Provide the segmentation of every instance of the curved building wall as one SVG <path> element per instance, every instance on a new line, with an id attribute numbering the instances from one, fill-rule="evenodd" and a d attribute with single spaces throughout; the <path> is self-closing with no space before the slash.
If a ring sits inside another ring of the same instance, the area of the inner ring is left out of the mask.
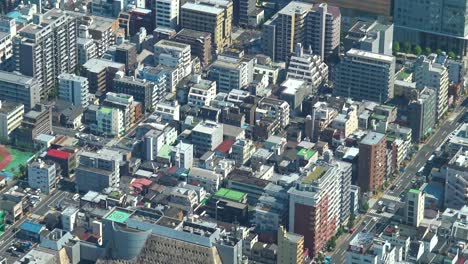
<path id="1" fill-rule="evenodd" d="M 151 233 L 151 230 L 145 231 L 139 231 L 128 229 L 124 227 L 120 226 L 114 222 L 106 224 L 106 230 L 104 239 L 107 240 L 108 246 L 109 251 L 112 259 L 119 259 L 128 260 L 135 259 L 139 254 L 141 250 L 144 246 L 148 237 Z"/>

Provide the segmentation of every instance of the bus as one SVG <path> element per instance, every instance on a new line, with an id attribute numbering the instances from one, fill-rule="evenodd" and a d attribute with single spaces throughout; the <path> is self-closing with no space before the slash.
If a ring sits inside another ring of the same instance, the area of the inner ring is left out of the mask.
<path id="1" fill-rule="evenodd" d="M 421 176 L 424 171 L 425 167 L 426 166 L 423 166 L 418 170 L 417 175 L 420 176 Z"/>

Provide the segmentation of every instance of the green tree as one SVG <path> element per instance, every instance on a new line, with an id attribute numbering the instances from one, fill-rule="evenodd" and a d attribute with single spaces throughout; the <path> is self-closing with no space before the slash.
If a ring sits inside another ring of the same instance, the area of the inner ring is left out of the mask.
<path id="1" fill-rule="evenodd" d="M 422 54 L 422 50 L 421 46 L 417 45 L 414 47 L 414 51 L 415 55 L 419 56 L 420 55 Z"/>
<path id="2" fill-rule="evenodd" d="M 400 43 L 397 41 L 396 40 L 393 44 L 393 49 L 394 53 L 396 53 L 400 52 Z"/>
<path id="3" fill-rule="evenodd" d="M 441 49 L 437 49 L 436 52 L 437 55 L 441 55 L 442 54 L 442 50 Z"/>
<path id="4" fill-rule="evenodd" d="M 347 224 L 347 227 L 350 228 L 354 227 L 355 223 L 355 215 L 353 214 L 351 214 L 349 220 Z"/>
<path id="5" fill-rule="evenodd" d="M 369 206 L 368 202 L 365 202 L 362 206 L 362 210 L 366 212 L 369 210 Z"/>
<path id="6" fill-rule="evenodd" d="M 432 53 L 432 52 L 431 48 L 427 47 L 426 47 L 424 51 L 425 55 L 428 56 Z"/>
<path id="7" fill-rule="evenodd" d="M 458 56 L 452 51 L 449 51 L 448 54 L 449 58 L 454 59 Z"/>
<path id="8" fill-rule="evenodd" d="M 404 46 L 403 48 L 405 53 L 411 53 L 412 49 L 412 46 L 410 42 L 406 42 L 405 41 Z"/>

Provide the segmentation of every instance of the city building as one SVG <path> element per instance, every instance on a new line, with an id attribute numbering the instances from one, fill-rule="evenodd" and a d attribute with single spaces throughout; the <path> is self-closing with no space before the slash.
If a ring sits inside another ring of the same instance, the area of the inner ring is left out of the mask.
<path id="1" fill-rule="evenodd" d="M 255 120 L 259 120 L 265 117 L 270 117 L 277 121 L 281 128 L 286 128 L 290 121 L 290 113 L 291 109 L 289 104 L 285 101 L 271 98 L 263 97 L 265 98 L 260 99 L 255 110 Z"/>
<path id="2" fill-rule="evenodd" d="M 396 263 L 397 257 L 396 247 L 392 246 L 389 242 L 384 240 L 380 238 L 374 238 L 374 235 L 371 233 L 358 233 L 351 241 L 346 254 L 346 264 L 374 263 L 378 263 L 387 264 Z"/>
<path id="3" fill-rule="evenodd" d="M 300 235 L 288 232 L 287 232 L 283 226 L 278 226 L 278 245 L 277 264 L 302 264 L 304 259 L 304 236 Z"/>
<path id="4" fill-rule="evenodd" d="M 133 96 L 135 100 L 142 103 L 142 107 L 144 111 L 155 108 L 157 103 L 162 99 L 165 91 L 163 87 L 156 83 L 142 79 L 138 79 L 132 76 L 133 77 L 124 76 L 122 72 L 120 72 L 115 75 L 114 82 L 113 90 L 118 93 L 122 93 Z"/>
<path id="5" fill-rule="evenodd" d="M 196 156 L 199 157 L 208 151 L 214 151 L 223 141 L 223 124 L 219 124 L 211 121 L 205 121 L 198 124 L 193 128 L 192 133 L 192 143 L 194 147 Z"/>
<path id="6" fill-rule="evenodd" d="M 161 40 L 154 45 L 154 55 L 155 65 L 161 65 L 174 68 L 177 68 L 180 76 L 177 78 L 180 80 L 187 76 L 191 74 L 192 69 L 191 56 L 191 45 L 187 44 L 169 40 Z"/>
<path id="7" fill-rule="evenodd" d="M 77 62 L 79 68 L 89 60 L 97 57 L 97 45 L 93 39 L 91 37 L 89 33 L 88 27 L 85 25 L 79 25 L 78 29 L 77 46 L 77 55 L 78 57 Z"/>
<path id="8" fill-rule="evenodd" d="M 121 71 L 125 71 L 125 64 L 123 64 L 103 59 L 94 58 L 87 61 L 82 67 L 82 75 L 88 79 L 89 85 L 89 93 L 103 93 L 106 91 L 113 91 L 113 81 L 115 77 L 117 72 Z"/>
<path id="9" fill-rule="evenodd" d="M 334 95 L 353 99 L 357 101 L 366 100 L 382 103 L 394 97 L 395 65 L 395 58 L 391 56 L 353 49 L 346 52 L 346 55 L 336 68 L 335 87 L 333 91 Z"/>
<path id="10" fill-rule="evenodd" d="M 116 108 L 108 107 L 104 106 L 100 107 L 96 114 L 96 126 L 95 130 L 98 134 L 106 136 L 111 136 L 118 137 L 124 134 L 125 130 L 124 121 L 124 115 L 122 111 Z"/>
<path id="11" fill-rule="evenodd" d="M 288 103 L 294 113 L 300 113 L 302 110 L 302 103 L 307 95 L 308 95 L 313 91 L 309 87 L 308 83 L 304 80 L 298 79 L 288 78 L 281 84 L 281 88 L 284 88 L 280 94 L 280 98 Z"/>
<path id="12" fill-rule="evenodd" d="M 255 11 L 256 11 L 256 2 L 252 0 L 236 0 L 234 1 L 233 2 L 233 24 L 242 26 L 246 27 L 251 25 L 250 21 L 250 17 L 253 16 Z"/>
<path id="13" fill-rule="evenodd" d="M 13 69 L 12 56 L 13 58 L 13 37 L 15 37 L 17 32 L 15 19 L 10 18 L 6 16 L 0 16 L 0 69 L 5 70 L 9 70 Z"/>
<path id="14" fill-rule="evenodd" d="M 65 148 L 63 149 L 49 149 L 44 159 L 53 162 L 59 166 L 61 172 L 61 176 L 66 177 L 70 177 L 73 175 L 78 164 L 77 163 L 78 156 L 77 152 L 79 152 L 75 149 L 71 149 Z"/>
<path id="15" fill-rule="evenodd" d="M 194 149 L 192 144 L 188 144 L 183 142 L 179 142 L 177 145 L 172 148 L 171 155 L 174 164 L 179 168 L 183 168 L 188 169 L 192 168 L 193 164 L 193 149 Z"/>
<path id="16" fill-rule="evenodd" d="M 24 114 L 21 126 L 16 129 L 13 136 L 16 141 L 25 144 L 32 144 L 38 135 L 43 134 L 50 134 L 52 131 L 52 111 L 51 107 L 39 104 L 32 109 Z"/>
<path id="17" fill-rule="evenodd" d="M 460 209 L 467 204 L 466 203 L 468 196 L 468 153 L 464 148 L 460 148 L 450 161 L 447 167 L 447 172 L 445 180 L 445 200 L 444 207 L 449 208 Z"/>
<path id="18" fill-rule="evenodd" d="M 23 104 L 25 109 L 29 110 L 33 107 L 40 102 L 40 94 L 41 84 L 35 79 L 31 77 L 17 73 L 13 73 L 2 71 L 0 71 L 0 100 L 4 101 L 15 102 Z"/>
<path id="19" fill-rule="evenodd" d="M 370 15 L 376 17 L 376 16 L 391 17 L 393 8 L 392 7 L 392 0 L 326 0 L 322 0 L 319 2 L 325 2 L 331 5 L 336 6 L 343 10 L 349 10 L 352 16 L 357 16 L 361 14 L 364 15 Z"/>
<path id="20" fill-rule="evenodd" d="M 321 57 L 317 55 L 313 55 L 311 50 L 304 52 L 302 45 L 300 43 L 296 45 L 295 53 L 291 57 L 287 71 L 287 78 L 297 79 L 306 81 L 312 90 L 312 91 L 316 91 L 322 84 L 328 81 L 328 67 L 323 61 Z"/>
<path id="21" fill-rule="evenodd" d="M 62 73 L 69 73 L 75 71 L 77 63 L 77 47 L 76 43 L 77 23 L 76 18 L 58 9 L 52 9 L 43 14 L 36 14 L 33 20 L 34 24 L 28 24 L 20 30 L 14 40 L 14 50 L 15 70 L 27 76 L 35 77 L 41 85 L 40 97 L 45 97 L 51 93 L 55 85 L 57 76 Z"/>
<path id="22" fill-rule="evenodd" d="M 120 183 L 120 162 L 122 158 L 120 153 L 116 151 L 107 149 L 102 149 L 97 152 L 83 151 L 80 155 L 78 167 L 76 169 L 76 189 L 80 192 L 94 191 L 99 192 L 108 187 L 118 187 Z"/>
<path id="23" fill-rule="evenodd" d="M 170 153 L 171 151 L 169 146 L 175 142 L 177 138 L 177 132 L 175 128 L 167 125 L 162 125 L 164 126 L 159 126 L 154 129 L 152 129 L 145 133 L 142 140 L 144 145 L 143 150 L 145 160 L 155 160 L 160 152 L 162 152 L 165 148 L 169 148 L 168 152 Z"/>
<path id="24" fill-rule="evenodd" d="M 114 56 L 114 61 L 118 63 L 121 63 L 125 65 L 125 73 L 128 75 L 134 75 L 135 71 L 136 70 L 138 65 L 137 58 L 137 48 L 135 43 L 125 42 L 121 44 L 117 46 L 116 45 Z"/>
<path id="25" fill-rule="evenodd" d="M 406 211 L 405 209 L 406 215 L 405 213 L 406 219 L 406 223 L 413 226 L 418 227 L 419 227 L 421 223 L 424 218 L 425 193 L 423 191 L 416 189 L 411 189 L 407 192 L 406 197 Z"/>
<path id="26" fill-rule="evenodd" d="M 373 132 L 369 132 L 359 144 L 359 159 L 357 184 L 362 192 L 375 192 L 382 186 L 385 180 L 386 170 L 386 159 L 387 155 L 386 144 L 386 138 L 384 134 Z"/>
<path id="27" fill-rule="evenodd" d="M 85 26 L 90 38 L 92 39 L 96 46 L 96 58 L 101 58 L 108 50 L 111 46 L 115 45 L 116 41 L 116 37 L 119 31 L 119 24 L 118 20 L 114 16 L 113 18 L 100 16 L 98 14 L 97 16 L 86 14 L 73 12 L 72 14 L 78 17 L 78 25 Z M 78 32 L 80 33 L 80 29 Z"/>
<path id="28" fill-rule="evenodd" d="M 156 25 L 155 23 L 156 28 L 161 27 L 165 28 L 169 28 L 177 30 L 179 25 L 179 18 L 180 0 L 155 0 L 155 12 L 154 10 Z"/>
<path id="29" fill-rule="evenodd" d="M 191 106 L 196 107 L 210 106 L 211 102 L 215 99 L 216 95 L 216 82 L 214 81 L 206 80 L 202 79 L 200 75 L 193 75 L 192 81 L 190 85 L 190 89 L 188 95 L 188 102 L 187 104 Z"/>
<path id="30" fill-rule="evenodd" d="M 182 5 L 181 10 L 181 16 L 180 21 L 182 29 L 183 28 L 201 31 L 211 33 L 214 47 L 219 53 L 225 48 L 231 45 L 231 40 L 233 13 L 233 5 L 232 1 L 218 0 L 204 0 L 194 3 L 188 2 Z"/>
<path id="31" fill-rule="evenodd" d="M 0 101 L 0 139 L 8 139 L 11 133 L 17 128 L 21 125 L 23 118 L 24 110 L 24 106 L 18 103 L 7 101 Z"/>
<path id="32" fill-rule="evenodd" d="M 235 159 L 236 165 L 237 166 L 241 166 L 245 165 L 249 161 L 256 150 L 256 148 L 252 140 L 246 139 L 238 139 L 240 140 L 236 140 L 232 147 L 231 158 Z"/>
<path id="33" fill-rule="evenodd" d="M 58 98 L 70 102 L 74 105 L 80 105 L 85 108 L 89 105 L 89 84 L 87 78 L 86 78 L 73 74 L 64 73 L 58 76 Z"/>
<path id="34" fill-rule="evenodd" d="M 123 113 L 123 126 L 127 129 L 131 127 L 137 123 L 141 118 L 143 114 L 142 104 L 134 100 L 133 96 L 125 94 L 119 94 L 111 92 L 107 92 L 105 100 L 102 102 L 102 106 L 106 106 L 111 108 L 115 108 Z"/>
<path id="35" fill-rule="evenodd" d="M 212 37 L 211 33 L 184 28 L 176 34 L 173 40 L 178 42 L 187 44 L 191 46 L 191 55 L 199 58 L 201 62 L 201 67 L 207 67 L 211 63 L 212 59 Z"/>
<path id="36" fill-rule="evenodd" d="M 421 89 L 427 87 L 435 90 L 437 94 L 436 98 L 437 102 L 436 119 L 437 120 L 441 119 L 448 109 L 448 85 L 449 87 L 448 71 L 445 66 L 435 62 L 436 56 L 432 56 L 428 57 L 421 55 L 417 60 L 414 66 L 414 78 L 416 82 L 416 88 Z"/>
<path id="37" fill-rule="evenodd" d="M 340 9 L 335 6 L 329 5 L 325 2 L 320 4 L 315 4 L 307 16 L 306 27 L 306 38 L 305 43 L 311 48 L 314 53 L 319 55 L 322 59 L 326 59 L 332 55 L 337 54 L 340 43 L 341 25 L 341 16 Z"/>
<path id="38" fill-rule="evenodd" d="M 435 90 L 427 87 L 420 91 L 419 99 L 413 101 L 409 103 L 408 108 L 408 124 L 412 131 L 412 138 L 413 142 L 420 142 L 434 129 L 436 122 L 437 100 L 437 94 Z"/>
<path id="39" fill-rule="evenodd" d="M 58 181 L 58 178 L 56 166 L 54 163 L 47 163 L 41 160 L 30 163 L 28 169 L 28 184 L 31 188 L 36 189 L 40 189 L 42 193 L 48 194 L 54 190 Z"/>
<path id="40" fill-rule="evenodd" d="M 383 54 L 391 56 L 393 51 L 393 34 L 394 28 L 393 24 L 385 24 L 378 21 L 358 21 L 349 29 L 345 37 L 344 41 L 344 46 L 345 50 L 356 49 L 364 50 L 369 52 Z"/>
<path id="41" fill-rule="evenodd" d="M 170 121 L 180 121 L 180 104 L 176 101 L 166 101 L 162 100 L 164 101 L 159 101 L 156 105 L 155 112 L 152 114 L 155 114 L 161 116 L 163 120 Z"/>
<path id="42" fill-rule="evenodd" d="M 234 89 L 240 89 L 247 86 L 253 79 L 253 74 L 254 60 L 250 58 L 244 57 L 244 53 L 242 50 L 237 56 L 229 54 L 223 54 L 219 55 L 216 61 L 211 64 L 207 70 L 209 79 L 216 81 L 217 87 L 217 92 L 223 92 L 228 93 Z"/>
<path id="43" fill-rule="evenodd" d="M 466 27 L 467 16 L 464 11 L 468 6 L 468 2 L 465 0 L 447 2 L 435 0 L 416 2 L 401 0 L 395 0 L 393 4 L 393 19 L 395 26 L 395 40 L 402 42 L 407 42 L 417 44 L 423 47 L 429 47 L 435 50 L 440 48 L 446 51 L 452 51 L 462 56 L 466 55 L 467 49 L 467 45 L 468 27 Z"/>

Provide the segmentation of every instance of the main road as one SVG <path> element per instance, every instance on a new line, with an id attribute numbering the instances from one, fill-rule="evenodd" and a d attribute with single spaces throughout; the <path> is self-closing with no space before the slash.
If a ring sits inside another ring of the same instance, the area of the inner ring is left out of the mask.
<path id="1" fill-rule="evenodd" d="M 391 193 L 387 188 L 385 193 L 398 197 L 410 187 L 411 183 L 419 169 L 425 164 L 427 160 L 438 147 L 442 146 L 447 138 L 460 124 L 460 119 L 463 118 L 467 110 L 465 103 L 456 108 L 454 113 L 439 126 L 431 138 L 421 148 L 413 159 L 408 165 L 402 175 L 396 179 L 394 183 L 396 187 Z M 377 208 L 377 203 L 375 203 L 368 213 L 364 214 L 357 223 L 353 234 L 345 234 L 338 239 L 337 246 L 332 255 L 332 263 L 342 264 L 346 262 L 346 253 L 349 244 L 356 234 L 364 230 L 371 231 L 379 221 L 379 216 L 372 215 L 370 211 Z"/>

